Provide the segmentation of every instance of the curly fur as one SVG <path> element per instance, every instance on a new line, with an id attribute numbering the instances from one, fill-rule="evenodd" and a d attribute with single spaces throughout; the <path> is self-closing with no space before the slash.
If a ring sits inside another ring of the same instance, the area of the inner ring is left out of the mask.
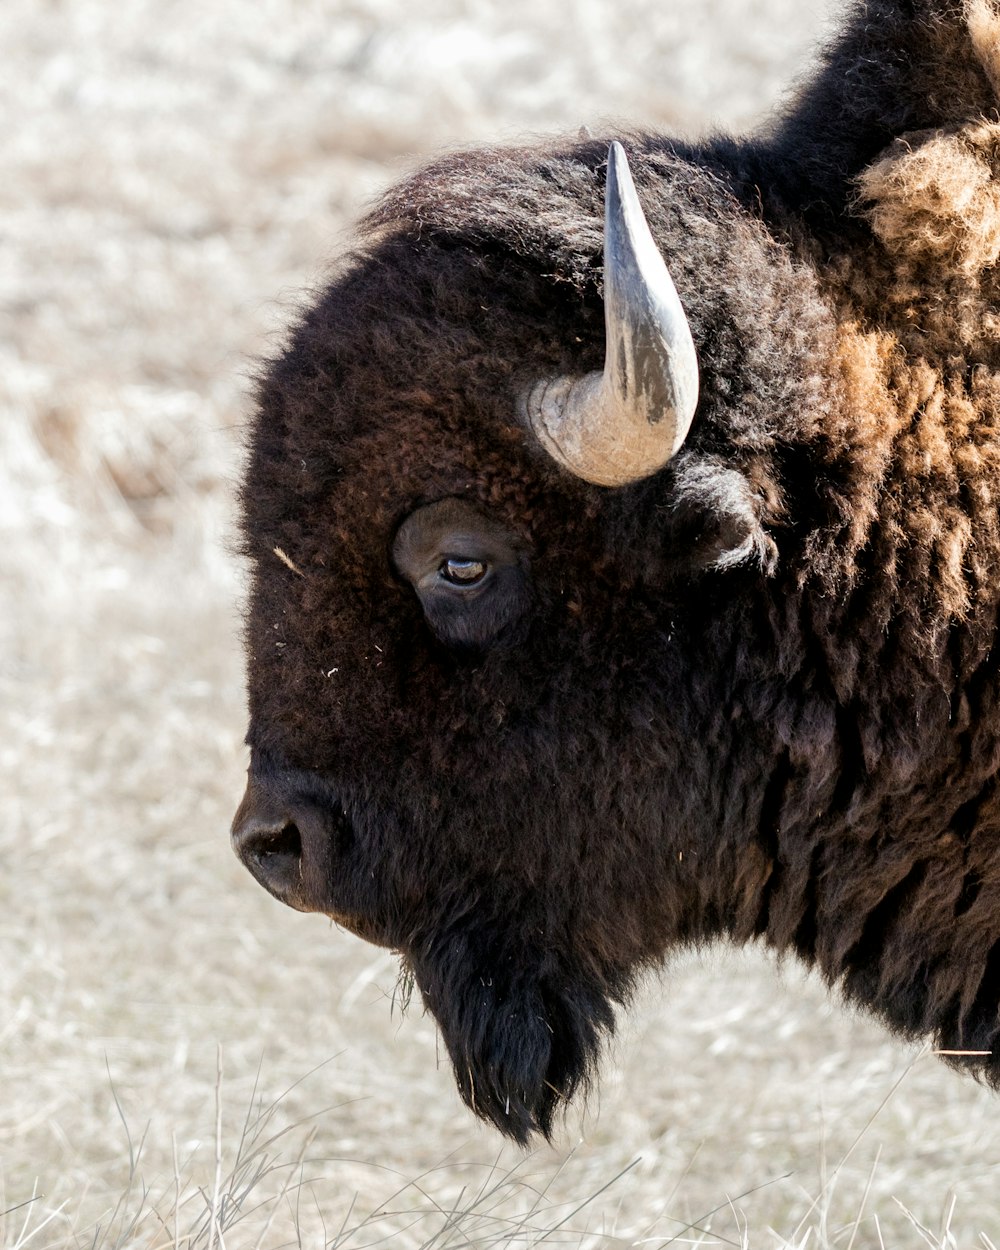
<path id="1" fill-rule="evenodd" d="M 297 327 L 262 379 L 243 492 L 245 547 L 255 567 L 247 631 L 254 778 L 287 799 L 343 809 L 327 908 L 402 951 L 442 1029 L 465 1101 L 517 1140 L 550 1128 L 556 1107 L 594 1073 L 601 1041 L 639 974 L 673 948 L 722 936 L 795 952 L 901 1033 L 988 1055 L 959 1060 L 1000 1085 L 1000 683 L 993 654 L 1000 594 L 1000 362 L 998 331 L 1000 17 L 985 1 L 875 0 L 857 6 L 811 83 L 769 133 L 741 142 L 721 135 L 696 146 L 640 134 L 624 140 L 649 220 L 688 313 L 703 376 L 700 407 L 685 447 L 656 478 L 614 491 L 591 486 L 558 469 L 517 422 L 515 396 L 532 378 L 601 367 L 601 222 L 606 141 L 458 153 L 422 170 L 390 192 L 364 224 L 364 243 Z M 397 527 L 415 507 L 451 496 L 472 501 L 531 551 L 532 612 L 523 638 L 473 658 L 451 653 L 430 636 L 412 589 L 393 574 L 387 553 Z"/>

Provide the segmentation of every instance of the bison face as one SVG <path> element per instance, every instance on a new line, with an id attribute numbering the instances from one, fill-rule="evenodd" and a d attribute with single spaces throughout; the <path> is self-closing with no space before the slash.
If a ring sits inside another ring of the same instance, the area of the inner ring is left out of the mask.
<path id="1" fill-rule="evenodd" d="M 555 1110 L 593 1070 L 602 1031 L 613 1027 L 612 1001 L 623 997 L 636 968 L 660 941 L 648 841 L 627 775 L 635 767 L 632 718 L 652 715 L 622 622 L 607 621 L 604 646 L 586 637 L 596 590 L 606 596 L 609 572 L 586 567 L 595 547 L 582 538 L 578 556 L 517 524 L 509 509 L 448 497 L 414 507 L 392 528 L 363 588 L 344 543 L 319 566 L 301 535 L 292 560 L 302 577 L 275 556 L 258 568 L 250 621 L 253 756 L 248 787 L 232 831 L 237 851 L 258 882 L 290 907 L 325 913 L 360 936 L 399 950 L 443 1032 L 462 1094 L 471 1107 L 521 1142 L 534 1130 L 549 1131 Z M 632 612 L 659 628 L 635 591 Z M 612 745 L 602 727 L 618 721 Z"/>
<path id="2" fill-rule="evenodd" d="M 599 265 L 603 158 L 590 148 L 565 158 L 479 156 L 398 194 L 371 244 L 314 305 L 262 380 L 242 496 L 245 545 L 252 569 L 247 628 L 251 763 L 247 792 L 233 827 L 234 846 L 256 879 L 289 906 L 325 913 L 361 936 L 399 950 L 444 1034 L 463 1098 L 516 1141 L 550 1129 L 555 1110 L 592 1074 L 601 1039 L 638 974 L 673 944 L 723 929 L 753 931 L 765 866 L 743 837 L 761 807 L 761 732 L 734 707 L 734 674 L 753 666 L 766 613 L 753 597 L 773 559 L 778 492 L 762 455 L 774 411 L 806 412 L 818 369 L 789 367 L 795 352 L 816 355 L 817 315 L 794 273 L 738 219 L 704 173 L 660 154 L 653 208 L 692 321 L 677 325 L 674 286 L 646 289 L 652 240 L 619 239 L 621 258 Z M 702 407 L 679 455 L 697 394 L 691 330 L 701 356 Z M 469 199 L 460 213 L 433 179 L 440 177 Z M 485 221 L 464 220 L 491 202 Z M 753 274 L 758 287 L 734 304 Z"/>

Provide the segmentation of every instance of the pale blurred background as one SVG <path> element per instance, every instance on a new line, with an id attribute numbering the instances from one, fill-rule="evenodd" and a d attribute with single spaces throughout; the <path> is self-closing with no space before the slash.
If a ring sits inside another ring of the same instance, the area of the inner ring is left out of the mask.
<path id="1" fill-rule="evenodd" d="M 364 0 L 5 0 L 0 10 L 0 586 L 0 787 L 0 1213 L 0 1246 L 206 1246 L 219 1171 L 224 1245 L 500 1245 L 989 1246 L 1000 1239 L 1000 1102 L 830 1003 L 822 986 L 757 954 L 689 957 L 648 988 L 612 1050 L 599 1094 L 569 1116 L 556 1147 L 521 1158 L 461 1108 L 429 1018 L 391 1010 L 396 971 L 390 956 L 270 900 L 232 859 L 226 832 L 245 769 L 238 563 L 231 553 L 233 490 L 252 368 L 350 239 L 350 223 L 387 182 L 443 146 L 621 123 L 694 133 L 716 125 L 744 129 L 773 107 L 831 18 L 820 0 L 580 0 L 576 3 Z M 239 1166 L 261 1134 L 286 1127 L 255 1186 Z M 285 1092 L 266 1129 L 244 1128 L 255 1085 L 266 1103 Z M 216 1129 L 217 1052 L 222 1048 L 222 1131 Z"/>

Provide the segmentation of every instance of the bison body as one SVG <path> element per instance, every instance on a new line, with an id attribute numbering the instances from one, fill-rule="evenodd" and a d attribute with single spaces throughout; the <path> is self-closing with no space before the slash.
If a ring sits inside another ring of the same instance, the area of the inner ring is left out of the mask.
<path id="1" fill-rule="evenodd" d="M 591 140 L 458 154 L 426 168 L 389 193 L 363 226 L 362 242 L 263 373 L 242 493 L 245 546 L 253 571 L 247 626 L 251 770 L 233 839 L 252 872 L 278 897 L 400 951 L 444 1036 L 463 1098 L 517 1141 L 550 1129 L 556 1107 L 593 1074 L 601 1042 L 639 975 L 676 947 L 721 937 L 796 953 L 905 1036 L 927 1035 L 1000 1081 L 1000 685 L 994 653 L 1000 586 L 1000 354 L 996 258 L 1000 255 L 1000 19 L 986 3 L 882 0 L 856 7 L 810 85 L 768 133 L 742 142 L 719 136 L 697 146 L 641 134 L 623 139 L 647 221 L 685 308 L 700 375 L 697 409 L 683 444 L 657 471 L 617 486 L 594 485 L 556 461 L 525 417 L 525 399 L 547 380 L 595 376 L 605 363 L 603 222 L 608 143 Z"/>

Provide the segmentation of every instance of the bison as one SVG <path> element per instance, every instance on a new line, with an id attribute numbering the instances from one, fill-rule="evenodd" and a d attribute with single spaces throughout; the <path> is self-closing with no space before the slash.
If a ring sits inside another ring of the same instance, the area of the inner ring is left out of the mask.
<path id="1" fill-rule="evenodd" d="M 466 1104 L 516 1141 L 551 1132 L 554 1112 L 594 1075 L 602 1044 L 640 975 L 675 949 L 723 939 L 794 953 L 904 1037 L 932 1035 L 953 1061 L 1000 1085 L 1000 685 L 996 656 L 1000 563 L 1000 16 L 988 0 L 868 0 L 855 5 L 800 95 L 759 136 L 686 142 L 643 133 L 450 154 L 392 188 L 362 224 L 358 245 L 261 373 L 241 495 L 243 544 L 252 569 L 247 610 L 250 773 L 232 840 L 247 868 L 277 898 L 397 951 L 441 1029 Z"/>

